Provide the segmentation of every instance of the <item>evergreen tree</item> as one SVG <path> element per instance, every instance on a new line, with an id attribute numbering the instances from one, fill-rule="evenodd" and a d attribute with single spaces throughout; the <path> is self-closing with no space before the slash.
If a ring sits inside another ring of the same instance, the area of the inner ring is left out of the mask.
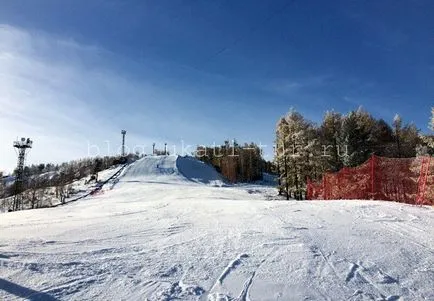
<path id="1" fill-rule="evenodd" d="M 277 124 L 275 145 L 276 145 L 275 163 L 278 169 L 279 185 L 279 194 L 284 193 L 288 200 L 290 196 L 289 191 L 289 171 L 287 150 L 288 148 L 286 144 L 286 137 L 289 133 L 289 130 L 287 122 L 285 118 L 281 118 Z"/>
<path id="2" fill-rule="evenodd" d="M 421 156 L 434 155 L 434 135 L 420 135 L 419 138 L 419 143 L 417 146 L 417 151 L 416 149 L 417 156 Z M 432 115 L 429 122 L 429 127 L 433 132 L 434 130 L 434 106 L 431 110 Z"/>
<path id="3" fill-rule="evenodd" d="M 390 157 L 394 155 L 395 144 L 395 140 L 393 130 L 387 122 L 382 119 L 378 119 L 380 120 L 376 120 L 372 132 L 373 150 L 376 155 L 381 156 Z"/>
<path id="4" fill-rule="evenodd" d="M 396 151 L 395 153 L 396 157 L 400 158 L 402 155 L 401 146 L 402 126 L 402 121 L 401 117 L 397 114 L 396 114 L 393 120 L 394 133 L 395 137 L 396 147 Z"/>
<path id="5" fill-rule="evenodd" d="M 416 156 L 416 149 L 421 140 L 419 136 L 420 130 L 413 124 L 409 124 L 403 125 L 402 118 L 397 114 L 396 114 L 393 121 L 394 132 L 395 148 L 394 152 L 391 155 L 398 158 L 407 158 Z"/>
<path id="6" fill-rule="evenodd" d="M 434 135 L 428 135 L 430 136 L 426 136 L 426 139 L 425 137 L 424 141 L 427 145 L 430 151 L 429 152 L 430 155 L 434 155 Z M 433 132 L 434 132 L 434 108 L 432 108 L 432 114 L 430 122 L 430 127 Z"/>
<path id="7" fill-rule="evenodd" d="M 277 164 L 281 166 L 280 171 L 280 177 L 281 187 L 285 192 L 288 199 L 291 195 L 298 199 L 302 199 L 302 192 L 305 188 L 307 177 L 311 175 L 317 167 L 316 160 L 318 153 L 317 151 L 319 146 L 317 137 L 317 132 L 311 123 L 304 119 L 302 115 L 291 109 L 287 115 L 279 121 L 276 131 L 276 144 L 277 148 L 276 155 Z"/>
<path id="8" fill-rule="evenodd" d="M 333 111 L 328 111 L 325 115 L 321 126 L 319 130 L 321 139 L 322 147 L 322 152 L 323 164 L 324 171 L 337 171 L 342 168 L 343 164 L 342 159 L 340 155 L 342 145 L 341 141 L 342 119 L 342 115 Z"/>
<path id="9" fill-rule="evenodd" d="M 352 111 L 344 118 L 341 135 L 345 150 L 345 154 L 343 158 L 344 165 L 350 167 L 355 167 L 365 162 L 373 154 L 374 142 L 372 131 L 375 121 L 372 116 L 361 108 L 356 111 Z"/>
<path id="10" fill-rule="evenodd" d="M 434 130 L 434 106 L 431 111 L 432 114 L 430 122 L 430 128 L 433 132 Z"/>
<path id="11" fill-rule="evenodd" d="M 410 123 L 403 128 L 402 138 L 403 142 L 402 145 L 402 149 L 403 157 L 408 158 L 415 157 L 416 155 L 416 148 L 417 146 L 420 142 L 420 130 L 412 123 Z"/>

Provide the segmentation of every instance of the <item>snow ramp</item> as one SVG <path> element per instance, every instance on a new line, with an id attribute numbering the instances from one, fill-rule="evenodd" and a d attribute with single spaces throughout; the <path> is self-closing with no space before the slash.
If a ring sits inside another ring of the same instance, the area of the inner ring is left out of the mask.
<path id="1" fill-rule="evenodd" d="M 185 156 L 147 156 L 130 165 L 123 174 L 120 180 L 122 182 L 145 182 L 152 183 L 185 182 L 187 181 L 206 184 L 211 184 L 221 186 L 224 182 L 222 176 L 212 167 L 200 161 L 193 157 Z"/>

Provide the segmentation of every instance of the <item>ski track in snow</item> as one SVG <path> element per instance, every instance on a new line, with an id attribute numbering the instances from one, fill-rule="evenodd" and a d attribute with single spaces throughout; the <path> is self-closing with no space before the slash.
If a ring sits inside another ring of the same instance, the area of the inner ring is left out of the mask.
<path id="1" fill-rule="evenodd" d="M 110 183 L 103 194 L 88 198 L 57 208 L 7 213 L 0 215 L 0 300 L 236 300 L 243 301 L 266 300 L 381 300 L 386 301 L 409 300 L 434 300 L 434 210 L 429 207 L 419 207 L 396 203 L 369 201 L 319 201 L 301 202 L 276 200 L 275 188 L 258 185 L 226 185 L 211 168 L 190 158 L 152 157 L 135 163 L 127 168 L 115 183 Z"/>
<path id="2" fill-rule="evenodd" d="M 220 277 L 219 277 L 218 281 L 221 285 L 222 284 L 226 277 L 241 264 L 243 259 L 250 257 L 246 254 L 242 254 L 238 256 L 238 258 L 231 262 L 229 266 L 225 268 L 225 269 Z"/>

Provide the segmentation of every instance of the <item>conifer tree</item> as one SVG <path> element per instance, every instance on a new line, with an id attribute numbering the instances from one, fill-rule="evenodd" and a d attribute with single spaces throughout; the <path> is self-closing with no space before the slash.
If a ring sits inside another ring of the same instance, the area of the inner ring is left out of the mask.
<path id="1" fill-rule="evenodd" d="M 432 114 L 430 122 L 430 127 L 433 132 L 434 130 L 434 106 L 431 111 Z"/>
<path id="2" fill-rule="evenodd" d="M 382 119 L 380 119 L 375 121 L 374 127 L 372 129 L 372 138 L 373 152 L 379 156 L 390 157 L 394 155 L 395 145 L 395 140 L 393 130 L 389 124 Z"/>
<path id="3" fill-rule="evenodd" d="M 422 140 L 424 141 L 429 149 L 429 151 L 428 151 L 430 155 L 434 155 L 434 135 L 429 135 L 422 137 L 426 139 Z M 432 114 L 430 122 L 430 128 L 434 133 L 434 106 L 432 109 Z"/>
<path id="4" fill-rule="evenodd" d="M 408 158 L 417 156 L 416 155 L 416 150 L 417 146 L 420 142 L 420 130 L 412 123 L 406 125 L 402 128 L 401 135 L 400 140 L 401 138 L 401 157 Z"/>
<path id="5" fill-rule="evenodd" d="M 278 169 L 279 185 L 279 192 L 284 192 L 288 200 L 290 196 L 289 193 L 289 169 L 287 157 L 287 148 L 286 141 L 285 137 L 289 134 L 287 122 L 285 118 L 281 118 L 277 124 L 276 135 L 276 139 L 275 143 L 276 147 L 275 159 L 275 163 Z"/>
<path id="6" fill-rule="evenodd" d="M 344 119 L 342 129 L 342 139 L 345 149 L 345 154 L 343 158 L 344 165 L 350 167 L 355 167 L 365 162 L 373 154 L 374 142 L 372 131 L 375 121 L 370 114 L 361 108 L 356 111 L 350 112 Z"/>
<path id="7" fill-rule="evenodd" d="M 402 156 L 401 149 L 401 144 L 402 126 L 402 121 L 401 117 L 397 114 L 396 114 L 393 120 L 394 133 L 395 137 L 396 147 L 396 151 L 395 155 L 399 158 Z"/>
<path id="8" fill-rule="evenodd" d="M 320 130 L 319 128 L 322 146 L 322 151 L 321 158 L 323 158 L 323 163 L 324 171 L 337 171 L 342 168 L 343 164 L 340 154 L 342 146 L 341 140 L 342 120 L 342 115 L 333 111 L 329 111 L 325 114 Z"/>
<path id="9" fill-rule="evenodd" d="M 316 131 L 310 122 L 304 119 L 304 117 L 292 108 L 287 115 L 279 121 L 276 131 L 276 144 L 277 148 L 276 155 L 277 160 L 276 165 L 280 165 L 280 179 L 281 187 L 285 192 L 288 199 L 292 195 L 297 199 L 301 199 L 308 175 L 309 177 L 317 167 L 315 160 L 318 156 L 318 140 Z"/>

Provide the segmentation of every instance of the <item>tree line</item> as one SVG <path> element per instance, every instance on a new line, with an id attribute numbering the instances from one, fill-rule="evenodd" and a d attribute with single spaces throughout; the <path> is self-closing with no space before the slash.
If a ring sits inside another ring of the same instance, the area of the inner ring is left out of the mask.
<path id="1" fill-rule="evenodd" d="M 293 197 L 297 199 L 301 199 L 305 190 L 307 179 L 320 179 L 324 172 L 335 172 L 344 167 L 355 167 L 365 162 L 373 154 L 386 157 L 403 158 L 434 154 L 434 140 L 432 135 L 422 135 L 420 130 L 413 123 L 404 123 L 400 116 L 396 115 L 391 124 L 382 119 L 376 119 L 362 107 L 345 115 L 334 111 L 326 112 L 321 124 L 317 125 L 292 109 L 278 121 L 276 128 L 275 149 L 275 157 L 274 161 L 279 178 L 279 193 L 284 195 L 288 198 Z M 434 131 L 434 108 L 430 126 Z"/>
<path id="2" fill-rule="evenodd" d="M 211 165 L 227 179 L 232 183 L 241 182 L 250 182 L 260 180 L 262 180 L 263 172 L 272 172 L 271 162 L 266 162 L 262 157 L 262 152 L 259 146 L 254 143 L 246 143 L 243 145 L 238 144 L 234 139 L 232 145 L 227 139 L 222 146 L 198 146 L 195 152 L 195 157 L 206 163 Z"/>
<path id="3" fill-rule="evenodd" d="M 23 200 L 22 207 L 32 209 L 51 205 L 49 204 L 44 204 L 42 200 L 46 200 L 49 195 L 63 203 L 67 197 L 74 192 L 71 184 L 75 181 L 81 179 L 97 174 L 101 171 L 109 168 L 112 166 L 123 163 L 120 157 L 106 156 L 104 157 L 89 158 L 76 160 L 59 164 L 34 164 L 25 167 L 24 172 L 25 176 L 22 191 L 18 191 L 13 183 L 8 185 L 4 180 L 0 181 L 0 198 L 7 200 L 17 193 L 21 193 Z M 137 155 L 131 154 L 126 157 L 130 160 L 137 159 Z M 3 172 L 0 172 L 0 179 L 4 178 Z M 15 169 L 13 175 L 17 174 Z"/>

